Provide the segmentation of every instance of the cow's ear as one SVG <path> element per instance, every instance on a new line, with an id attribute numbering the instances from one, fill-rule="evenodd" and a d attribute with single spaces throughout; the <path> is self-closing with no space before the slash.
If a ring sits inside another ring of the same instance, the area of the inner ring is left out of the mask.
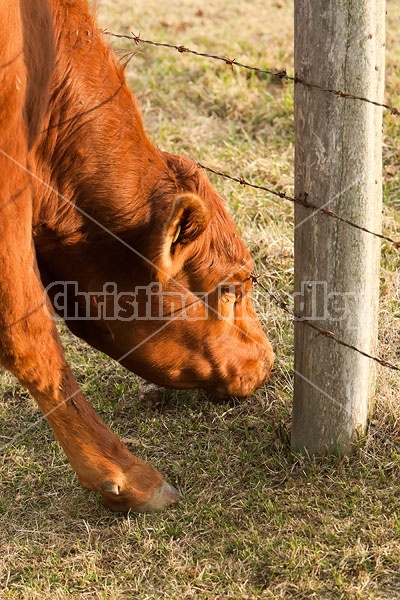
<path id="1" fill-rule="evenodd" d="M 192 249 L 191 245 L 206 228 L 210 219 L 210 214 L 202 199 L 197 195 L 190 193 L 185 193 L 177 196 L 168 221 L 163 229 L 162 238 L 160 241 L 159 252 L 155 262 L 157 267 L 157 277 L 160 282 L 164 283 L 175 276 L 179 272 Z"/>

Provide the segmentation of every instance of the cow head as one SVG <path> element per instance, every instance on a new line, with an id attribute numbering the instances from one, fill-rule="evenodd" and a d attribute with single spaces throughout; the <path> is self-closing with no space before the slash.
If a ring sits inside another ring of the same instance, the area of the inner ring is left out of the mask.
<path id="1" fill-rule="evenodd" d="M 269 375 L 273 363 L 273 352 L 255 313 L 251 298 L 253 262 L 228 214 L 223 202 L 212 187 L 202 169 L 187 159 L 162 153 L 162 164 L 145 206 L 138 206 L 135 213 L 111 217 L 114 224 L 104 221 L 107 211 L 103 210 L 103 220 L 109 229 L 113 226 L 113 236 L 88 243 L 85 252 L 80 258 L 80 266 L 70 278 L 78 280 L 79 288 L 70 288 L 61 302 L 58 288 L 52 289 L 54 304 L 72 330 L 91 344 L 114 358 L 130 370 L 156 384 L 179 389 L 202 388 L 219 397 L 237 396 L 242 397 L 252 394 Z M 65 305 L 70 306 L 69 315 L 65 315 Z"/>

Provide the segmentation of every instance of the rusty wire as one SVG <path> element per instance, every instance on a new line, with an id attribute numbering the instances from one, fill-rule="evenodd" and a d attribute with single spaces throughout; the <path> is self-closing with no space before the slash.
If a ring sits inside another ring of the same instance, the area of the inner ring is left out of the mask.
<path id="1" fill-rule="evenodd" d="M 234 58 L 201 52 L 193 50 L 185 46 L 155 41 L 144 39 L 132 32 L 130 35 L 126 34 L 117 34 L 104 29 L 102 33 L 116 38 L 132 40 L 137 47 L 140 44 L 144 44 L 176 50 L 180 53 L 186 53 L 215 60 L 222 62 L 231 67 L 236 66 L 243 69 L 268 75 L 275 78 L 288 81 L 335 95 L 338 98 L 353 99 L 374 105 L 388 110 L 393 116 L 400 116 L 400 109 L 388 104 L 375 101 L 362 96 L 339 89 L 329 88 L 318 84 L 314 82 L 309 82 L 295 75 L 289 75 L 286 69 L 277 70 L 262 68 L 245 64 L 238 61 Z"/>
<path id="2" fill-rule="evenodd" d="M 400 367 L 379 357 L 371 355 L 353 345 L 346 342 L 336 337 L 336 335 L 331 331 L 319 327 L 298 315 L 288 306 L 287 302 L 268 289 L 259 281 L 259 277 L 256 276 L 258 286 L 272 299 L 274 303 L 295 321 L 307 326 L 316 331 L 320 335 L 333 340 L 337 343 L 358 353 L 374 361 L 383 366 L 400 372 Z"/>

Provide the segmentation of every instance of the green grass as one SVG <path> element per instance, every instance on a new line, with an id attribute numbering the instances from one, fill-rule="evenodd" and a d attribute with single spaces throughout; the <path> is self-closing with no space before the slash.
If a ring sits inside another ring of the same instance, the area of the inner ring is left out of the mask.
<path id="1" fill-rule="evenodd" d="M 82 491 L 52 434 L 27 393 L 6 373 L 0 375 L 0 424 L 2 452 L 0 462 L 0 599 L 152 599 L 248 600 L 256 598 L 394 600 L 400 596 L 400 441 L 399 376 L 379 367 L 376 409 L 369 433 L 361 440 L 351 457 L 310 460 L 294 455 L 289 447 L 293 374 L 293 339 L 291 319 L 260 296 L 259 312 L 277 352 L 275 374 L 257 395 L 245 401 L 215 404 L 201 392 L 173 393 L 156 403 L 141 399 L 138 380 L 61 328 L 68 359 L 83 390 L 99 413 L 132 450 L 155 466 L 183 491 L 184 501 L 164 514 L 116 516 L 104 509 L 95 495 Z M 127 67 L 127 76 L 137 96 L 150 137 L 163 149 L 192 156 L 218 169 L 293 194 L 293 87 L 234 68 L 169 50 L 140 46 Z M 293 72 L 292 1 L 246 2 L 153 1 L 98 0 L 100 24 L 114 31 L 140 33 L 145 38 L 172 42 L 267 67 Z M 293 206 L 277 198 L 213 176 L 212 181 L 227 201 L 259 269 L 284 298 L 293 291 Z M 386 359 L 399 363 L 400 311 L 398 252 L 383 242 L 379 353 Z M 390 236 L 399 238 L 399 205 L 400 119 L 385 114 L 384 153 L 385 188 L 384 229 Z M 387 102 L 399 105 L 400 10 L 394 0 L 388 0 Z M 112 44 L 124 54 L 128 44 L 119 40 Z"/>

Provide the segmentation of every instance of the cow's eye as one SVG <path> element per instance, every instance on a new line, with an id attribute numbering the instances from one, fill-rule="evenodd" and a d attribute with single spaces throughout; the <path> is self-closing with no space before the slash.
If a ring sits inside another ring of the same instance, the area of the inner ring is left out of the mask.
<path id="1" fill-rule="evenodd" d="M 233 293 L 232 288 L 233 287 L 225 285 L 221 287 L 221 293 L 224 294 L 229 294 Z"/>
<path id="2" fill-rule="evenodd" d="M 221 295 L 225 297 L 228 301 L 233 301 L 237 302 L 241 299 L 245 292 L 243 288 L 243 284 L 239 283 L 232 284 L 228 284 L 220 286 L 220 291 Z"/>
<path id="3" fill-rule="evenodd" d="M 234 290 L 234 286 L 228 285 L 222 285 L 219 289 L 219 295 L 221 302 L 225 305 L 234 305 L 236 302 L 236 296 Z"/>

